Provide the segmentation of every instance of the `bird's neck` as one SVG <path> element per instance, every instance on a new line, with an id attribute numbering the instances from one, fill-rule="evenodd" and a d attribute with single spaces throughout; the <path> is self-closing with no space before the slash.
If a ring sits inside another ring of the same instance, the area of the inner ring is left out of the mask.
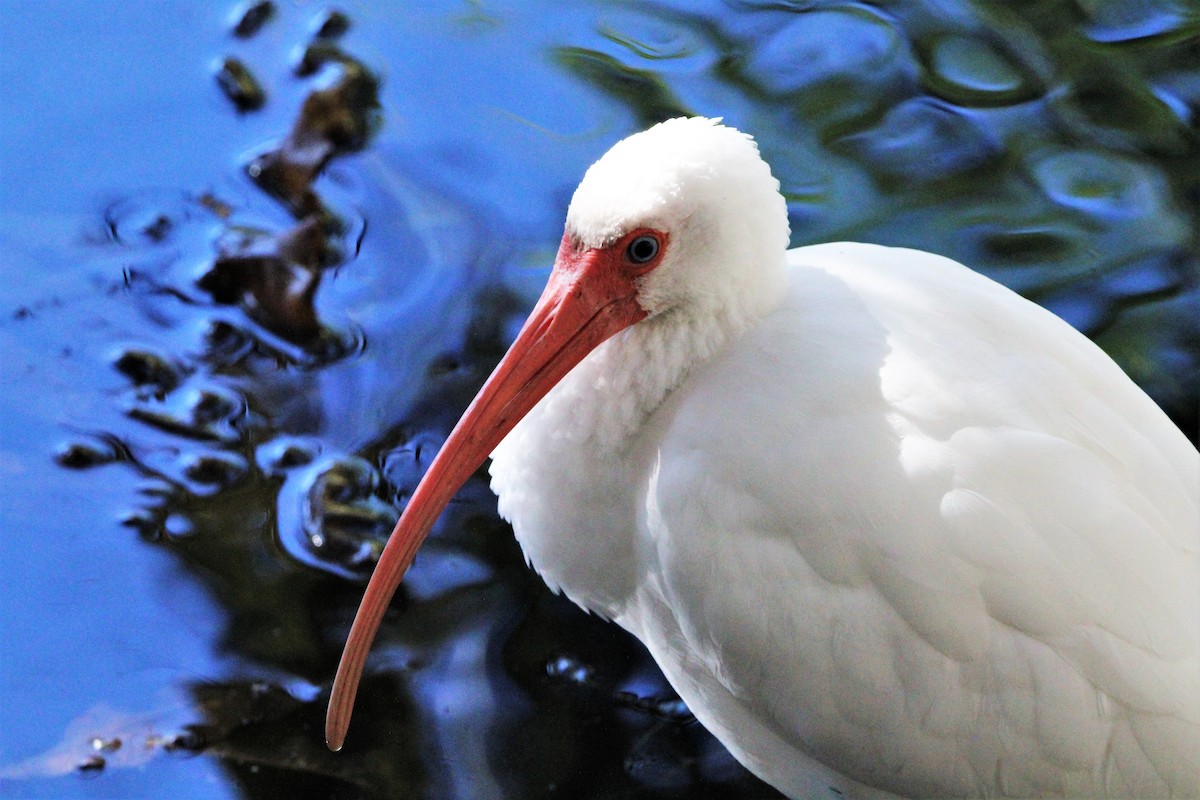
<path id="1" fill-rule="evenodd" d="M 565 377 L 525 418 L 493 454 L 492 475 L 502 514 L 510 520 L 528 559 L 548 583 L 585 608 L 608 618 L 618 616 L 643 576 L 638 574 L 638 505 L 665 421 L 659 412 L 672 392 L 778 301 L 741 313 L 712 312 L 696 315 L 668 311 L 645 320 L 602 344 Z"/>
<path id="2" fill-rule="evenodd" d="M 766 254 L 756 259 L 757 269 L 730 272 L 746 278 L 724 296 L 723 302 L 706 305 L 698 303 L 667 310 L 646 319 L 604 343 L 585 359 L 564 381 L 563 391 L 574 395 L 574 401 L 589 409 L 580 419 L 579 436 L 590 438 L 592 447 L 599 452 L 623 454 L 664 401 L 693 371 L 701 368 L 742 332 L 776 309 L 785 297 L 787 282 L 783 252 L 773 258 Z"/>
<path id="3" fill-rule="evenodd" d="M 575 402 L 582 404 L 578 437 L 587 440 L 593 452 L 614 455 L 626 452 L 667 396 L 684 382 L 689 374 L 707 362 L 746 326 L 746 321 L 730 317 L 706 315 L 701 319 L 681 312 L 669 311 L 641 323 L 604 343 L 567 378 L 572 385 L 563 389 L 575 395 Z"/>

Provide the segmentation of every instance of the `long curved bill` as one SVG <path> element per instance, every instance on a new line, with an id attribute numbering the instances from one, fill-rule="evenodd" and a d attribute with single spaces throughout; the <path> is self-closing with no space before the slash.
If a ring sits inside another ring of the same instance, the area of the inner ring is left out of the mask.
<path id="1" fill-rule="evenodd" d="M 331 750 L 340 750 L 346 735 L 364 663 L 388 604 L 434 522 L 455 493 L 522 417 L 591 350 L 616 333 L 647 316 L 636 301 L 636 289 L 607 250 L 578 251 L 564 235 L 549 282 L 517 338 L 457 424 L 411 498 L 379 559 L 351 628 L 334 681 L 326 721 L 326 741 Z"/>

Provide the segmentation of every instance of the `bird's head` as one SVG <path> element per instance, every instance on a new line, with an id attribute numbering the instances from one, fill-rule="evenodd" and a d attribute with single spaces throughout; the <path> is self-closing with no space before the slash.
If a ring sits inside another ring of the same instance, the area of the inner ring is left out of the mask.
<path id="1" fill-rule="evenodd" d="M 751 137 L 710 118 L 671 119 L 619 142 L 588 170 L 572 198 L 556 269 L 586 258 L 621 278 L 648 317 L 676 308 L 700 314 L 724 311 L 755 313 L 778 292 L 789 234 L 786 206 L 777 183 Z"/>
<path id="2" fill-rule="evenodd" d="M 444 506 L 521 418 L 582 359 L 608 338 L 648 318 L 676 313 L 756 318 L 781 294 L 788 235 L 786 208 L 778 186 L 751 138 L 712 119 L 685 118 L 670 120 L 620 142 L 589 169 L 573 197 L 556 262 L 544 292 L 512 346 L 455 427 L 410 500 L 377 565 L 353 624 L 333 688 L 325 732 L 331 748 L 341 748 L 363 664 L 383 613 L 422 541 Z"/>

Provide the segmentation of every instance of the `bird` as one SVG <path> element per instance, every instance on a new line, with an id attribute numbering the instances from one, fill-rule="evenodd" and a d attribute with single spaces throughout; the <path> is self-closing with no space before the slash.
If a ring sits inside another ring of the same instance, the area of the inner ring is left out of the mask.
<path id="1" fill-rule="evenodd" d="M 620 141 L 587 170 L 568 206 L 565 228 L 545 290 L 508 351 L 450 434 L 402 513 L 364 593 L 331 688 L 326 744 L 340 750 L 366 657 L 387 605 L 439 512 L 490 454 L 491 487 L 528 561 L 551 588 L 639 638 L 694 716 L 748 769 L 789 797 L 1200 797 L 1200 455 L 1189 440 L 1101 349 L 1055 315 L 957 262 L 928 252 L 849 242 L 790 247 L 787 205 L 753 138 L 715 118 L 685 117 L 665 121 Z"/>

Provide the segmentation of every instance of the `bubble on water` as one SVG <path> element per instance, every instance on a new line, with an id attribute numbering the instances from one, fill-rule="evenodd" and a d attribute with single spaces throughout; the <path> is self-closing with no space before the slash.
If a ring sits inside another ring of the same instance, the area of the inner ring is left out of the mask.
<path id="1" fill-rule="evenodd" d="M 899 75 L 912 69 L 912 60 L 906 39 L 891 21 L 874 10 L 860 7 L 798 12 L 750 51 L 746 65 L 748 73 L 764 88 L 776 94 L 789 94 L 835 80 L 848 80 L 852 82 L 875 81 L 882 77 Z"/>
<path id="2" fill-rule="evenodd" d="M 395 509 L 378 496 L 379 474 L 370 463 L 356 456 L 327 456 L 311 464 L 289 472 L 277 499 L 279 536 L 284 551 L 301 562 L 347 578 L 360 578 L 368 574 L 377 560 L 397 517 Z"/>
<path id="3" fill-rule="evenodd" d="M 1032 159 L 1031 168 L 1035 179 L 1048 197 L 1058 204 L 1104 219 L 1130 219 L 1161 214 L 1167 201 L 1167 186 L 1165 177 L 1151 167 L 1114 152 L 1094 150 L 1054 150 L 1035 154 Z"/>
<path id="4" fill-rule="evenodd" d="M 193 437 L 234 443 L 242 437 L 237 423 L 245 416 L 247 406 L 244 396 L 229 387 L 201 377 L 187 381 L 164 395 L 156 392 L 142 392 L 137 394 L 126 410 L 131 417 L 167 431 Z"/>
<path id="5" fill-rule="evenodd" d="M 316 438 L 280 436 L 260 446 L 255 453 L 255 459 L 259 469 L 269 476 L 279 477 L 298 467 L 308 465 L 322 453 L 322 442 Z"/>
<path id="6" fill-rule="evenodd" d="M 671 20 L 658 17 L 640 8 L 613 6 L 607 8 L 594 25 L 600 39 L 593 39 L 591 45 L 619 60 L 634 66 L 645 66 L 660 75 L 699 74 L 711 66 L 717 55 L 694 31 Z"/>
<path id="7" fill-rule="evenodd" d="M 88 437 L 90 438 L 61 443 L 55 452 L 55 461 L 61 466 L 73 469 L 88 469 L 121 460 L 125 457 L 125 448 L 114 439 L 103 437 Z"/>
<path id="8" fill-rule="evenodd" d="M 654 27 L 641 29 L 635 34 L 627 32 L 616 26 L 601 24 L 600 29 L 601 35 L 626 49 L 642 59 L 652 61 L 683 59 L 695 52 L 694 44 L 679 31 L 661 25 Z"/>
<path id="9" fill-rule="evenodd" d="M 204 322 L 206 328 L 202 335 L 207 359 L 225 366 L 238 365 L 252 370 L 257 362 L 269 369 L 296 367 L 302 369 L 316 369 L 361 353 L 366 345 L 365 331 L 351 323 L 341 330 L 321 326 L 314 338 L 301 342 L 289 340 L 249 320 L 224 318 L 219 308 L 215 314 Z"/>
<path id="10" fill-rule="evenodd" d="M 138 346 L 131 346 L 120 349 L 113 359 L 113 367 L 128 378 L 133 383 L 140 386 L 149 385 L 168 391 L 176 386 L 180 379 L 181 368 L 168 356 L 152 349 Z"/>
<path id="11" fill-rule="evenodd" d="M 941 180 L 983 165 L 1000 153 L 1000 145 L 990 133 L 971 117 L 940 101 L 924 97 L 908 99 L 892 108 L 874 129 L 842 138 L 838 144 L 856 153 L 868 163 L 872 172 L 889 178 L 923 181 Z"/>
<path id="12" fill-rule="evenodd" d="M 189 490 L 194 494 L 200 496 L 210 496 L 229 488 L 244 478 L 248 472 L 249 467 L 245 459 L 239 454 L 221 451 L 213 452 L 193 452 L 184 454 L 181 459 L 181 476 L 187 481 Z"/>
<path id="13" fill-rule="evenodd" d="M 929 48 L 927 69 L 924 74 L 926 82 L 932 92 L 948 100 L 963 105 L 986 106 L 1009 104 L 1029 99 L 1040 93 L 1041 88 L 1031 74 L 988 41 L 963 35 L 950 35 L 937 38 Z"/>
<path id="14" fill-rule="evenodd" d="M 1141 40 L 1167 35 L 1181 31 L 1196 14 L 1177 0 L 1080 0 L 1079 5 L 1089 21 L 1084 27 L 1087 36 L 1096 42 L 1111 43 Z"/>
<path id="15" fill-rule="evenodd" d="M 773 32 L 764 36 L 757 34 L 737 49 L 746 54 L 742 63 L 746 80 L 763 92 L 786 98 L 797 106 L 798 113 L 824 136 L 836 136 L 846 125 L 875 116 L 886 98 L 908 93 L 917 83 L 919 68 L 909 41 L 891 18 L 872 8 L 855 6 L 829 9 L 805 10 L 781 17 Z"/>
<path id="16" fill-rule="evenodd" d="M 195 389 L 190 395 L 188 404 L 192 411 L 192 418 L 202 424 L 207 424 L 226 420 L 244 405 L 242 398 L 232 391 L 209 386 Z"/>

